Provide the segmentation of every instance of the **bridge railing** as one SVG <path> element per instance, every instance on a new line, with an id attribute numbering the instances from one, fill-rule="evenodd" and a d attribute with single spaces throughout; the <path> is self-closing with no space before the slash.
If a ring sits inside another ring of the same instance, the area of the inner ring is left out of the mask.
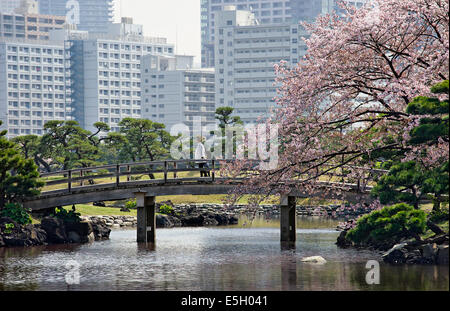
<path id="1" fill-rule="evenodd" d="M 159 161 L 117 164 L 85 168 L 79 168 L 48 173 L 41 174 L 41 178 L 47 183 L 42 192 L 57 191 L 71 191 L 75 188 L 106 184 L 118 187 L 128 183 L 137 183 L 141 182 L 152 183 L 174 183 L 208 181 L 214 182 L 219 179 L 226 179 L 225 176 L 219 176 L 219 172 L 222 164 L 234 161 L 232 160 L 168 160 L 164 161 Z M 345 174 L 345 169 L 360 169 L 364 172 L 373 177 L 387 173 L 383 170 L 379 170 L 360 168 L 353 166 L 346 165 L 339 168 L 340 172 L 335 171 L 323 174 L 335 177 L 342 177 L 341 184 L 350 184 Z M 246 172 L 256 171 L 257 166 L 262 162 L 256 161 L 248 161 L 245 168 Z M 245 171 L 243 176 L 233 178 L 234 181 L 241 181 L 244 179 Z M 357 184 L 359 190 L 361 180 L 349 181 Z M 208 172 L 208 176 L 201 177 L 199 172 Z M 206 166 L 201 168 L 199 164 L 203 164 Z M 338 181 L 334 180 L 333 183 Z"/>
<path id="2" fill-rule="evenodd" d="M 214 182 L 216 179 L 216 172 L 221 169 L 219 161 L 213 160 L 170 160 L 166 161 L 159 161 L 132 163 L 127 163 L 85 168 L 79 168 L 48 173 L 41 174 L 41 177 L 46 184 L 42 192 L 57 190 L 65 189 L 69 191 L 76 187 L 82 187 L 97 184 L 114 184 L 118 186 L 125 183 L 136 182 L 144 180 L 165 183 L 173 181 L 180 182 L 204 180 L 209 180 Z M 200 177 L 200 172 L 208 172 L 209 177 Z M 200 164 L 205 164 L 205 168 L 200 168 Z"/>

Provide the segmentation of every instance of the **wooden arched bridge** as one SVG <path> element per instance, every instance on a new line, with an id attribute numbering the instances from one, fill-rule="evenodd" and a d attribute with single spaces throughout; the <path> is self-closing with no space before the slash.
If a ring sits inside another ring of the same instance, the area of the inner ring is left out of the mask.
<path id="1" fill-rule="evenodd" d="M 158 161 L 138 163 L 130 163 L 74 169 L 42 174 L 41 178 L 45 181 L 46 185 L 39 196 L 26 199 L 23 203 L 24 207 L 29 208 L 33 211 L 45 210 L 50 208 L 103 201 L 112 201 L 133 198 L 137 198 L 138 218 L 137 238 L 138 242 L 155 242 L 155 200 L 156 196 L 177 195 L 197 195 L 228 194 L 235 187 L 245 182 L 245 178 L 232 178 L 220 177 L 217 173 L 220 169 L 221 161 L 211 160 L 180 160 L 178 161 Z M 360 187 L 360 183 L 347 183 L 343 182 L 323 182 L 322 191 L 318 191 L 313 194 L 293 189 L 289 195 L 281 199 L 281 241 L 295 241 L 295 199 L 299 197 L 305 198 L 313 196 L 326 196 L 330 188 L 343 187 L 342 199 L 349 202 L 368 202 L 372 200 L 369 194 L 372 187 Z M 199 168 L 199 163 L 207 163 L 206 168 Z M 378 175 L 386 171 L 370 170 Z M 254 194 L 249 190 L 248 194 Z"/>

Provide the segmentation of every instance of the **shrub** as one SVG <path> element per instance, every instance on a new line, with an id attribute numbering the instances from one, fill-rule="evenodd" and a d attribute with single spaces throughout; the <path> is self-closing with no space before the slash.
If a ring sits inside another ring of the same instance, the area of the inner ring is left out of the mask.
<path id="1" fill-rule="evenodd" d="M 64 221 L 64 222 L 71 223 L 77 223 L 81 221 L 81 220 L 80 216 L 82 215 L 74 210 L 67 211 L 66 209 L 62 208 L 61 209 L 57 208 L 55 210 L 55 215 L 52 215 L 55 217 Z"/>
<path id="2" fill-rule="evenodd" d="M 128 201 L 125 204 L 125 208 L 128 209 L 135 209 L 137 208 L 137 204 L 136 199 L 132 199 Z"/>
<path id="3" fill-rule="evenodd" d="M 169 205 L 165 205 L 167 204 L 160 206 L 160 213 L 167 215 L 172 215 L 174 211 L 173 207 Z"/>
<path id="4" fill-rule="evenodd" d="M 405 237 L 416 236 L 426 231 L 426 221 L 427 221 L 425 212 L 421 210 L 417 210 L 412 206 L 402 203 L 401 203 L 378 210 L 362 217 L 358 221 L 356 227 L 348 231 L 346 238 L 358 244 L 364 244 L 372 242 L 381 242 L 385 240 L 393 241 L 393 240 L 397 241 Z"/>
<path id="5" fill-rule="evenodd" d="M 4 233 L 9 234 L 11 234 L 13 229 L 15 228 L 15 225 L 13 223 L 9 223 L 5 225 L 5 228 Z"/>
<path id="6" fill-rule="evenodd" d="M 10 218 L 16 222 L 22 225 L 32 224 L 32 219 L 30 215 L 30 210 L 25 209 L 22 205 L 15 203 L 7 203 L 1 212 L 1 216 Z"/>

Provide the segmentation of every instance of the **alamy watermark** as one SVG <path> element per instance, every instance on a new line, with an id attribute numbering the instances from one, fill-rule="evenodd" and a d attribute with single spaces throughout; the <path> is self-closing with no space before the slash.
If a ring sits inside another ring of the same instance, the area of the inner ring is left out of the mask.
<path id="1" fill-rule="evenodd" d="M 376 285 L 380 284 L 380 265 L 378 261 L 374 260 L 371 260 L 366 263 L 366 269 L 371 269 L 367 272 L 366 277 L 366 283 L 369 285 Z"/>
<path id="2" fill-rule="evenodd" d="M 170 152 L 172 158 L 177 160 L 186 159 L 200 160 L 195 158 L 195 152 L 192 152 L 199 143 L 203 144 L 209 159 L 221 160 L 225 159 L 248 160 L 254 160 L 259 161 L 259 169 L 264 170 L 271 170 L 276 168 L 278 164 L 279 132 L 279 126 L 276 124 L 249 124 L 244 126 L 239 124 L 227 125 L 221 128 L 215 124 L 202 126 L 200 118 L 195 118 L 191 129 L 186 125 L 181 123 L 173 126 L 170 130 L 170 135 L 178 137 L 171 145 Z"/>
<path id="3" fill-rule="evenodd" d="M 76 261 L 75 260 L 71 260 L 66 263 L 65 267 L 68 271 L 65 275 L 65 280 L 68 286 L 69 285 L 79 285 L 80 283 L 80 269 L 81 265 Z"/>
<path id="4" fill-rule="evenodd" d="M 76 25 L 80 24 L 80 5 L 78 1 L 76 0 L 68 0 L 66 4 L 66 23 L 69 24 Z"/>

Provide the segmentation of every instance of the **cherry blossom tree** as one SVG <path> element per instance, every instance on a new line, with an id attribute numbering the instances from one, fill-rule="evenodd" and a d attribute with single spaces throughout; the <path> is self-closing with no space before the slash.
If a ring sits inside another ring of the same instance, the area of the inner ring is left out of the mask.
<path id="1" fill-rule="evenodd" d="M 279 125 L 281 142 L 277 169 L 268 171 L 253 169 L 247 171 L 248 181 L 243 188 L 253 188 L 255 192 L 267 195 L 288 193 L 293 186 L 315 192 L 324 181 L 359 181 L 362 187 L 367 186 L 369 169 L 376 167 L 385 152 L 417 156 L 417 148 L 424 148 L 430 151 L 421 153 L 428 161 L 439 163 L 443 158 L 448 160 L 449 140 L 440 139 L 438 144 L 418 146 L 413 150 L 407 144 L 410 131 L 418 125 L 419 118 L 406 112 L 407 105 L 417 96 L 431 96 L 429 87 L 448 78 L 449 62 L 449 0 L 373 0 L 358 9 L 343 4 L 344 15 L 331 14 L 319 17 L 314 24 L 302 24 L 311 36 L 305 40 L 308 48 L 307 54 L 296 66 L 290 67 L 285 63 L 275 65 L 278 86 L 277 108 L 273 118 L 266 123 Z M 224 173 L 230 175 L 242 175 L 242 169 L 249 166 L 248 160 L 225 166 Z M 342 185 L 331 190 L 338 197 Z M 242 188 L 236 188 L 234 195 L 238 196 L 242 192 Z"/>

